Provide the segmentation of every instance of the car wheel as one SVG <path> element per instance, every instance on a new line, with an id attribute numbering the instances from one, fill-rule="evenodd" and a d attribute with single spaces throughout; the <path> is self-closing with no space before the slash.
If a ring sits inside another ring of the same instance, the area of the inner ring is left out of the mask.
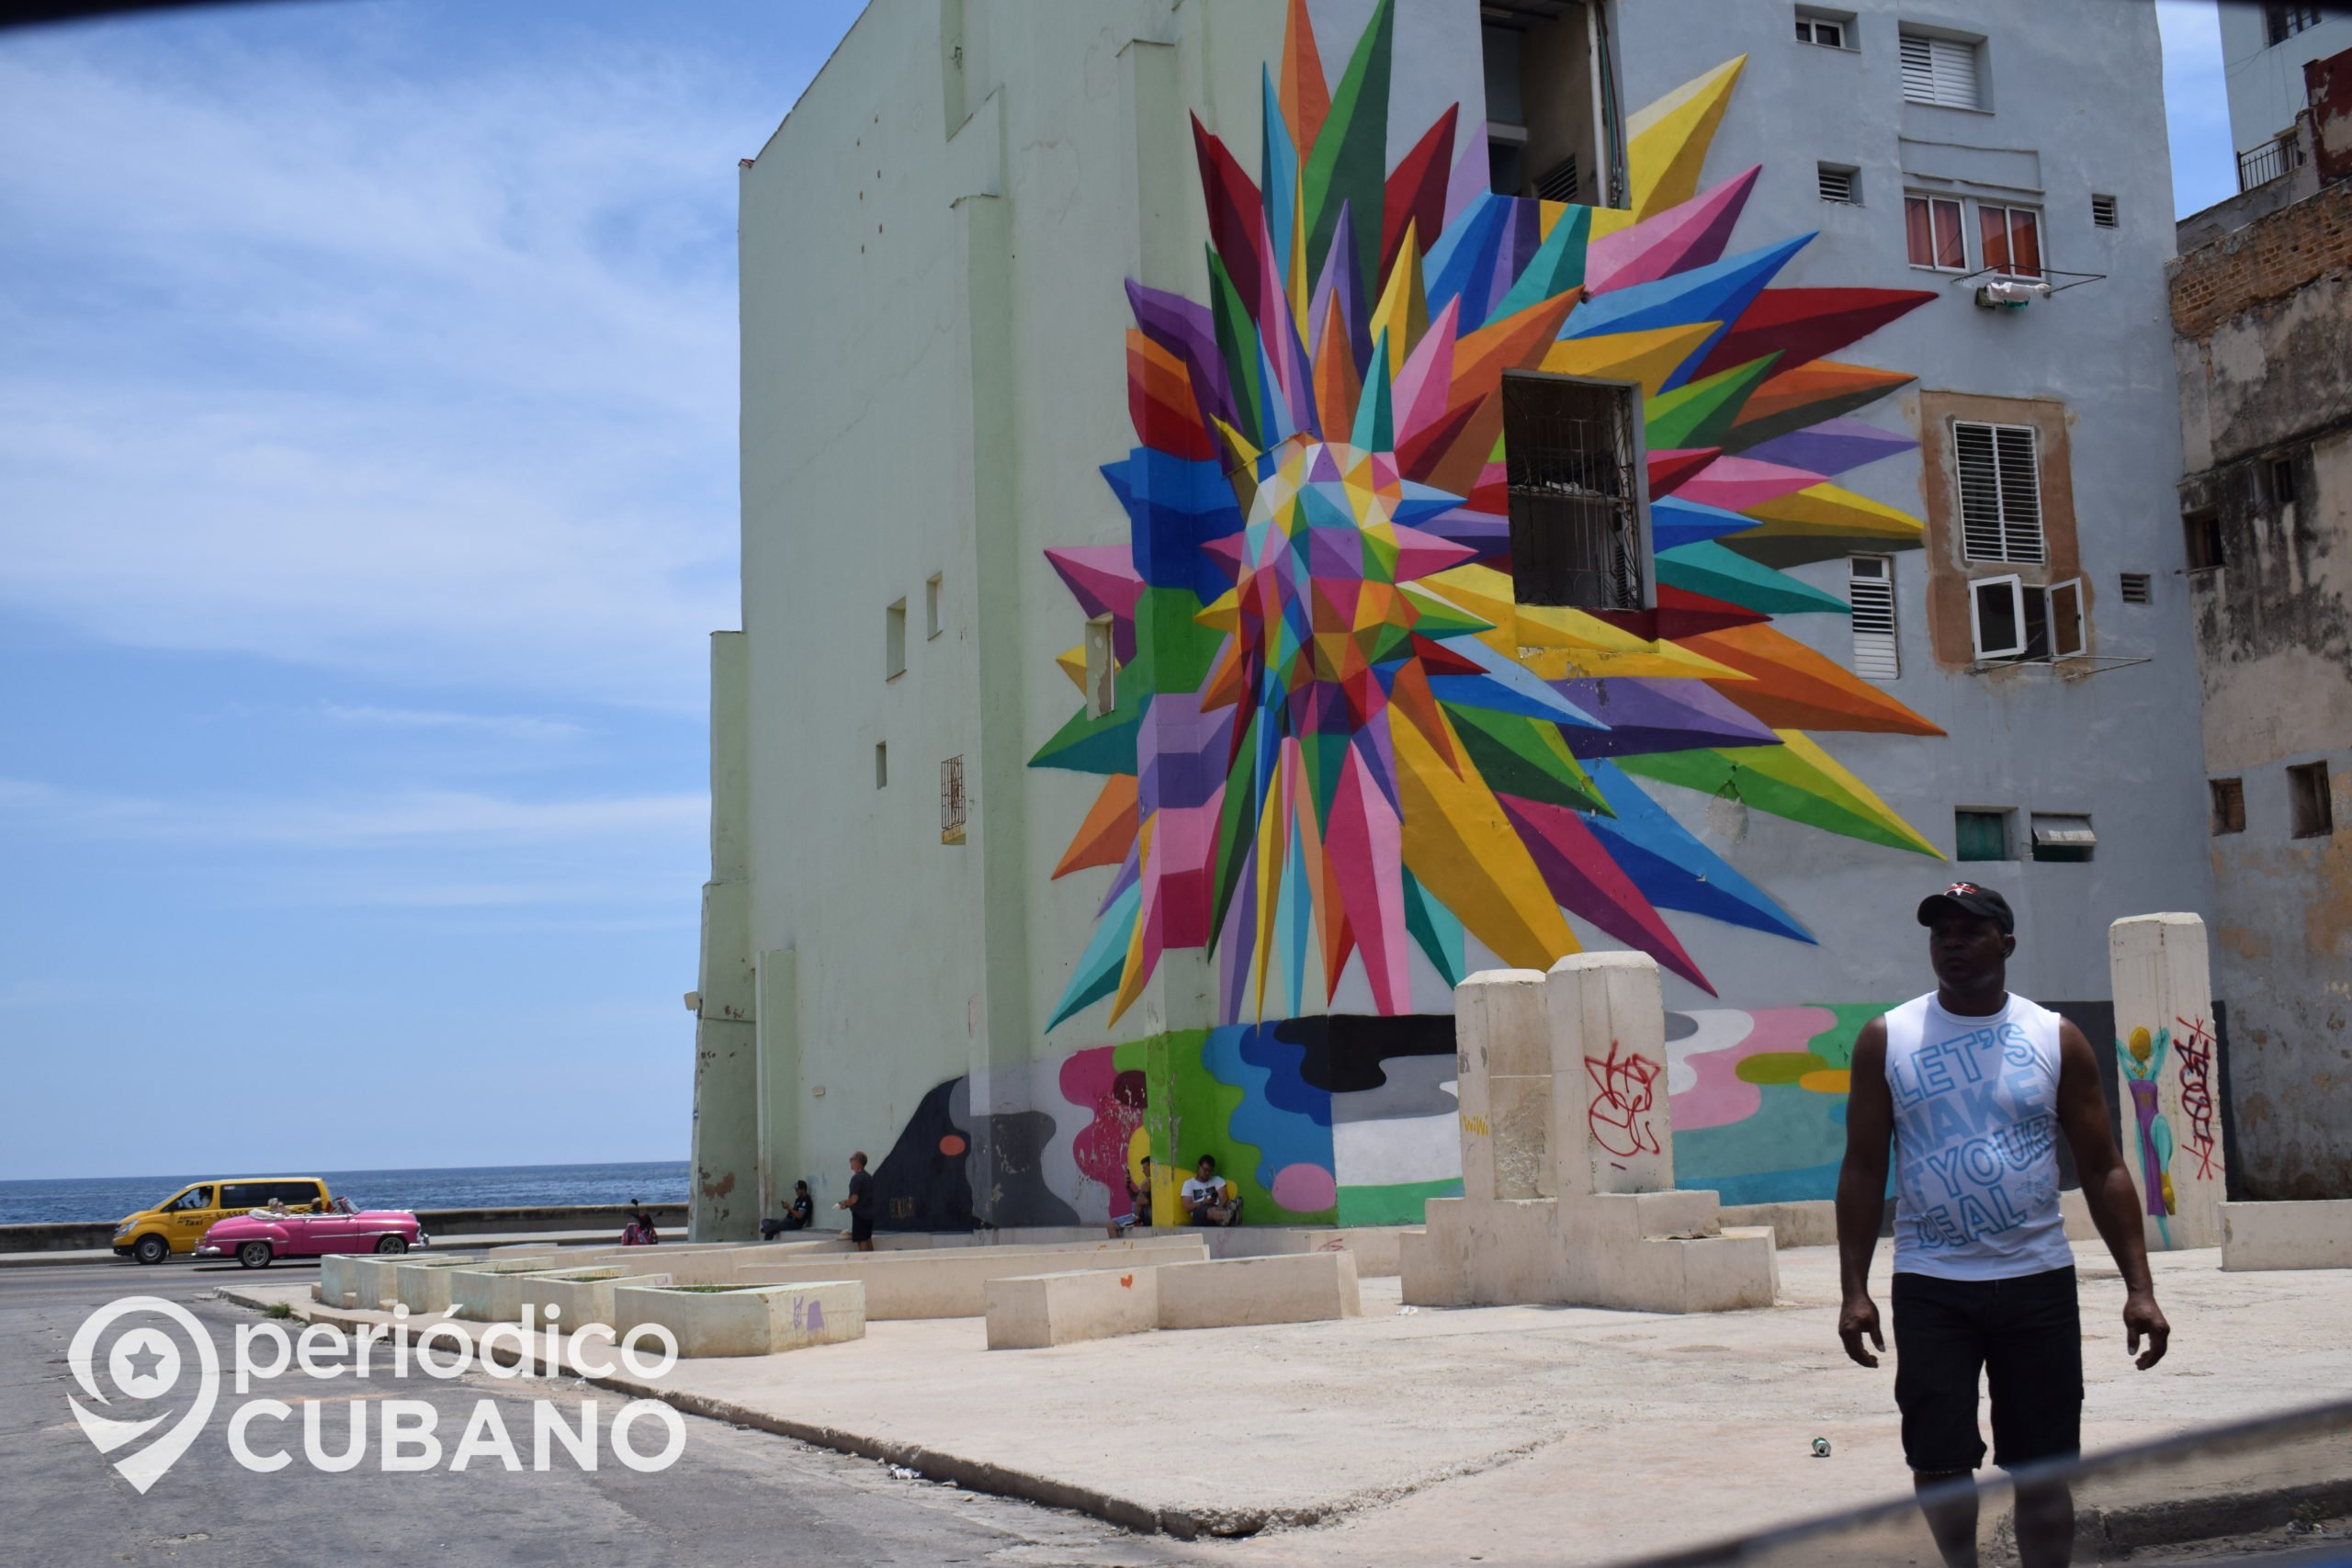
<path id="1" fill-rule="evenodd" d="M 406 1239 L 399 1235 L 386 1235 L 379 1239 L 375 1249 L 379 1254 L 398 1254 L 406 1252 L 409 1248 Z"/>
<path id="2" fill-rule="evenodd" d="M 153 1265 L 163 1262 L 169 1255 L 168 1243 L 160 1235 L 148 1235 L 140 1238 L 132 1247 L 132 1256 L 142 1265 Z"/>
<path id="3" fill-rule="evenodd" d="M 254 1240 L 242 1244 L 238 1248 L 237 1258 L 242 1267 L 249 1269 L 266 1268 L 272 1261 L 272 1249 L 268 1242 Z"/>

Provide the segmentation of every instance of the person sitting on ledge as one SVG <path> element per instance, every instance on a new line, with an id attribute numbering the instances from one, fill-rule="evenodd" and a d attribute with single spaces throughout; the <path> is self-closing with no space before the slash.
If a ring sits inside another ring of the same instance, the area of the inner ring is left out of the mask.
<path id="1" fill-rule="evenodd" d="M 631 1222 L 622 1235 L 620 1244 L 625 1247 L 658 1245 L 660 1239 L 656 1226 L 648 1213 L 640 1209 L 634 1213 Z"/>
<path id="2" fill-rule="evenodd" d="M 1238 1223 L 1242 1206 L 1240 1197 L 1216 1176 L 1216 1163 L 1214 1156 L 1203 1155 L 1197 1163 L 1195 1175 L 1183 1182 L 1180 1194 L 1187 1213 L 1187 1223 L 1195 1225 L 1230 1226 Z"/>
<path id="3" fill-rule="evenodd" d="M 1151 1158 L 1148 1154 L 1140 1156 L 1142 1179 L 1140 1185 L 1131 1177 L 1125 1179 L 1126 1191 L 1130 1201 L 1130 1213 L 1114 1218 L 1109 1222 L 1108 1235 L 1114 1239 L 1136 1228 L 1148 1229 L 1151 1225 Z"/>
<path id="4" fill-rule="evenodd" d="M 802 1179 L 796 1182 L 795 1193 L 780 1218 L 762 1221 L 762 1239 L 772 1240 L 781 1232 L 805 1230 L 813 1222 L 813 1203 L 807 1180 Z"/>

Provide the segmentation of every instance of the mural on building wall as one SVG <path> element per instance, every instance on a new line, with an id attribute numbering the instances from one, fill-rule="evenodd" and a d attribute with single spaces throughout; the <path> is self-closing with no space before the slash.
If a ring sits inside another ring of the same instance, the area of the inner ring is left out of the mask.
<path id="1" fill-rule="evenodd" d="M 1629 209 L 1597 209 L 1488 194 L 1481 142 L 1453 164 L 1454 111 L 1385 169 L 1394 14 L 1383 0 L 1332 89 L 1302 3 L 1293 0 L 1282 67 L 1267 73 L 1257 174 L 1194 121 L 1210 231 L 1205 303 L 1130 284 L 1129 404 L 1139 445 L 1102 472 L 1131 520 L 1130 543 L 1047 552 L 1085 614 L 1110 620 L 1114 704 L 1074 716 L 1032 759 L 1104 781 L 1055 874 L 1112 873 L 1051 1026 L 1105 998 L 1115 1023 L 1172 949 L 1213 956 L 1218 1021 L 1203 1061 L 1287 1093 L 1289 1066 L 1261 1021 L 1323 1012 L 1354 973 L 1375 1014 L 1410 1014 L 1416 953 L 1450 987 L 1465 974 L 1465 937 L 1508 964 L 1541 968 L 1579 947 L 1571 917 L 1712 991 L 1703 969 L 1658 914 L 1671 908 L 1809 942 L 1799 921 L 1679 825 L 1636 781 L 1718 794 L 1826 831 L 1932 856 L 1938 852 L 1807 732 L 1940 733 L 1901 704 L 1774 627 L 1775 616 L 1849 609 L 1779 569 L 1863 551 L 1917 547 L 1919 522 L 1836 484 L 1833 476 L 1916 446 L 1915 439 L 1846 418 L 1911 378 L 1826 357 L 1933 297 L 1926 291 L 1769 287 L 1810 235 L 1729 251 L 1756 168 L 1700 192 L 1700 168 L 1744 62 L 1734 59 L 1628 119 Z M 1639 383 L 1652 502 L 1656 608 L 1609 612 L 1519 604 L 1514 595 L 1502 378 L 1515 369 Z M 1338 1123 L 1271 1100 L 1306 1167 Z M 1086 649 L 1061 660 L 1084 692 Z"/>

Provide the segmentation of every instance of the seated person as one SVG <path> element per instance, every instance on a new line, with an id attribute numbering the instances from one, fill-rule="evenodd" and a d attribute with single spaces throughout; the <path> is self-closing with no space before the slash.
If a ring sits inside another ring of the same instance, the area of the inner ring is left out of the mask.
<path id="1" fill-rule="evenodd" d="M 1242 1201 L 1228 1184 L 1216 1178 L 1215 1156 L 1203 1155 L 1196 1167 L 1195 1175 L 1182 1185 L 1181 1195 L 1190 1224 L 1228 1226 L 1238 1223 Z"/>
<path id="2" fill-rule="evenodd" d="M 803 1179 L 796 1182 L 794 1195 L 781 1218 L 762 1221 L 762 1239 L 772 1239 L 781 1232 L 805 1230 L 813 1223 L 813 1203 L 807 1181 Z"/>
<path id="3" fill-rule="evenodd" d="M 267 1200 L 266 1205 L 248 1211 L 250 1216 L 281 1218 L 289 1216 L 281 1196 L 274 1195 Z"/>
<path id="4" fill-rule="evenodd" d="M 630 1224 L 622 1234 L 620 1245 L 627 1247 L 658 1245 L 660 1238 L 650 1214 L 640 1209 L 635 1212 Z"/>
<path id="5" fill-rule="evenodd" d="M 1130 1213 L 1112 1218 L 1107 1230 L 1114 1238 L 1135 1227 L 1148 1228 L 1151 1224 L 1151 1157 L 1147 1154 L 1140 1158 L 1142 1179 L 1140 1185 L 1132 1178 L 1125 1179 L 1126 1192 L 1130 1202 Z"/>

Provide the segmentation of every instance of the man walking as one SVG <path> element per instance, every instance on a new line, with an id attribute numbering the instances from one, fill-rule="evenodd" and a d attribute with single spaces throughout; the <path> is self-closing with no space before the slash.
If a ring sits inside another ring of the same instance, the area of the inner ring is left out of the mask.
<path id="1" fill-rule="evenodd" d="M 836 1202 L 836 1208 L 849 1210 L 851 1221 L 850 1237 L 855 1249 L 864 1252 L 873 1251 L 873 1179 L 866 1170 L 867 1156 L 859 1150 L 850 1156 L 851 1173 L 846 1198 Z"/>
<path id="2" fill-rule="evenodd" d="M 1844 1300 L 1838 1330 L 1851 1359 L 1871 1368 L 1886 1346 L 1867 1281 L 1881 1221 L 1892 1146 L 1896 1187 L 1893 1303 L 1903 1447 L 1939 1552 L 1951 1568 L 1974 1568 L 1978 1506 L 1970 1477 L 1985 1456 L 1976 1415 L 1979 1372 L 1989 1384 L 1995 1465 L 2007 1470 L 2077 1453 L 2083 1388 L 2075 1278 L 2060 1208 L 2056 1135 L 2067 1138 L 2087 1205 L 2127 1286 L 2123 1325 L 2139 1369 L 2152 1368 L 2165 1352 L 2169 1327 L 2154 1297 L 2137 1197 L 2112 1135 L 2092 1047 L 2072 1022 L 2006 989 L 2006 963 L 2016 948 L 2014 915 L 2001 895 L 1962 881 L 1918 906 L 1938 988 L 1864 1025 L 1854 1047 L 1837 1213 Z M 2018 1547 L 2024 1568 L 2067 1564 L 2072 1556 L 2073 1499 L 2064 1483 L 2027 1483 L 2016 1490 Z"/>

